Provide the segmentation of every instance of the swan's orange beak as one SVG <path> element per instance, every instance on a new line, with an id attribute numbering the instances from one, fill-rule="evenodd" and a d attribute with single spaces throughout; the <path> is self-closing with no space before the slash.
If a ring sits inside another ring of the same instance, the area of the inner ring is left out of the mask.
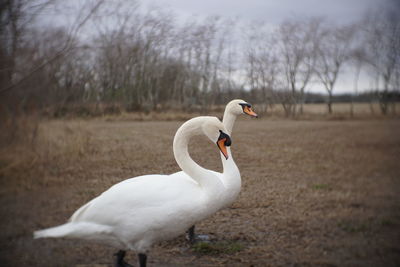
<path id="1" fill-rule="evenodd" d="M 243 112 L 246 114 L 251 116 L 254 117 L 258 118 L 258 115 L 254 112 L 250 106 L 244 106 L 243 108 Z"/>
<path id="2" fill-rule="evenodd" d="M 217 145 L 221 152 L 224 156 L 227 160 L 228 159 L 228 155 L 227 150 L 225 144 L 225 143 L 227 139 L 226 138 L 222 138 L 224 139 L 221 139 L 217 141 Z"/>
<path id="3" fill-rule="evenodd" d="M 222 131 L 220 129 L 220 135 L 217 142 L 217 145 L 221 152 L 227 160 L 229 158 L 226 146 L 230 146 L 231 145 L 231 141 L 230 136 L 226 134 Z"/>

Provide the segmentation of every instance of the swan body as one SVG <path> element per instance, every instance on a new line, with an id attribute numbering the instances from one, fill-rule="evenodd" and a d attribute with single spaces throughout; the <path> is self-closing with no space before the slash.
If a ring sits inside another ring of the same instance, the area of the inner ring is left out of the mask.
<path id="1" fill-rule="evenodd" d="M 119 249 L 130 250 L 145 253 L 154 242 L 170 239 L 180 234 L 194 223 L 207 217 L 216 211 L 211 200 L 196 181 L 180 177 L 177 173 L 172 175 L 147 175 L 129 179 L 115 185 L 77 210 L 66 224 L 34 233 L 36 237 L 62 237 L 86 239 L 113 246 Z M 209 177 L 218 181 L 218 177 Z"/>
<path id="2" fill-rule="evenodd" d="M 91 240 L 113 246 L 119 249 L 132 250 L 145 254 L 155 242 L 170 239 L 179 235 L 193 224 L 208 217 L 220 209 L 221 194 L 225 189 L 222 179 L 223 174 L 208 170 L 200 166 L 192 160 L 188 152 L 188 143 L 191 137 L 195 135 L 204 134 L 211 140 L 217 144 L 224 156 L 229 158 L 225 146 L 230 145 L 230 137 L 224 133 L 225 129 L 223 125 L 217 118 L 204 116 L 191 119 L 183 124 L 178 130 L 174 138 L 173 148 L 175 159 L 185 175 L 180 172 L 169 175 L 147 175 L 131 178 L 114 185 L 106 191 L 77 210 L 71 217 L 67 223 L 59 226 L 34 232 L 34 238 L 54 237 L 75 238 Z"/>

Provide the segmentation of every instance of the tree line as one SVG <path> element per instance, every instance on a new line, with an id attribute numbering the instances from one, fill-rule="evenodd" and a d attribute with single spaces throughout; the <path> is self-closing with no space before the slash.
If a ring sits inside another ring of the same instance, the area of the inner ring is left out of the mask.
<path id="1" fill-rule="evenodd" d="M 294 117 L 303 112 L 303 106 L 312 95 L 309 91 L 310 87 L 317 84 L 324 87 L 327 94 L 323 98 L 327 105 L 327 112 L 331 113 L 338 78 L 345 73 L 353 75 L 353 91 L 350 97 L 350 104 L 359 99 L 359 83 L 360 73 L 368 74 L 370 85 L 369 92 L 362 94 L 372 101 L 378 101 L 382 114 L 388 114 L 391 106 L 397 101 L 400 87 L 400 20 L 397 16 L 400 7 L 395 0 L 388 8 L 369 12 L 360 22 L 336 25 L 323 18 L 287 19 L 275 28 L 258 22 L 245 24 L 217 17 L 203 19 L 193 18 L 184 22 L 176 21 L 174 14 L 161 9 L 143 11 L 138 2 L 112 1 L 86 1 L 79 7 L 69 7 L 57 0 L 4 0 L 0 5 L 0 95 L 1 113 L 7 116 L 33 112 L 46 113 L 52 116 L 63 115 L 72 107 L 86 107 L 103 112 L 111 112 L 122 109 L 128 111 L 143 111 L 174 109 L 206 112 L 212 106 L 225 103 L 231 99 L 241 97 L 262 107 L 261 112 L 268 112 L 268 104 L 281 104 L 286 115 Z M 54 20 L 57 14 L 68 14 L 73 13 L 70 20 Z"/>

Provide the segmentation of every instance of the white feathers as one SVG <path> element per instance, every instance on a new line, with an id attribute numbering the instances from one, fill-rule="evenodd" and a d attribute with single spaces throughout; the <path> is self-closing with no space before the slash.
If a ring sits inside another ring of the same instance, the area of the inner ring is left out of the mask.
<path id="1" fill-rule="evenodd" d="M 68 223 L 56 227 L 34 232 L 34 238 L 54 237 L 77 238 L 101 242 L 122 249 L 134 250 L 140 253 L 145 253 L 153 243 L 180 235 L 193 224 L 211 215 L 223 206 L 222 198 L 226 189 L 223 183 L 223 174 L 208 170 L 201 167 L 192 160 L 187 150 L 188 141 L 193 135 L 206 134 L 214 143 L 219 134 L 219 130 L 226 131 L 222 123 L 214 117 L 199 117 L 188 121 L 181 126 L 174 137 L 174 154 L 178 164 L 184 171 L 168 175 L 147 175 L 128 179 L 113 186 L 106 191 L 77 210 L 71 217 Z"/>

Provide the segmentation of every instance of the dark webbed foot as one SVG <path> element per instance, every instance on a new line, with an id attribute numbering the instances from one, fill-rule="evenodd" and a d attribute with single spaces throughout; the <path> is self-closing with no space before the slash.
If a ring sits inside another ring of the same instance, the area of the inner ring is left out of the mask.
<path id="1" fill-rule="evenodd" d="M 197 235 L 195 233 L 195 227 L 194 225 L 188 229 L 187 232 L 186 238 L 188 239 L 189 243 L 193 244 L 197 242 L 206 242 L 210 241 L 210 239 L 208 235 L 201 234 Z"/>
<path id="2" fill-rule="evenodd" d="M 189 242 L 190 243 L 192 244 L 195 243 L 195 227 L 194 225 L 188 229 L 186 233 L 186 238 Z"/>
<path id="3" fill-rule="evenodd" d="M 115 262 L 114 266 L 117 267 L 133 267 L 133 266 L 125 262 L 124 259 L 126 252 L 122 250 L 119 250 L 118 252 L 113 255 L 116 256 Z"/>
<path id="4" fill-rule="evenodd" d="M 142 253 L 139 253 L 138 255 L 140 267 L 146 267 L 147 255 Z"/>

